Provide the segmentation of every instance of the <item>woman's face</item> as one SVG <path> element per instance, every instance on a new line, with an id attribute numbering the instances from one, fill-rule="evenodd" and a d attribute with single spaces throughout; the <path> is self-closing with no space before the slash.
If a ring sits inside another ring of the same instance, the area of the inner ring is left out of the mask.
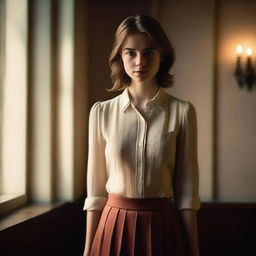
<path id="1" fill-rule="evenodd" d="M 159 50 L 155 44 L 152 39 L 149 38 L 146 34 L 142 33 L 135 33 L 128 36 L 127 37 L 123 44 L 122 49 L 121 55 L 125 71 L 132 80 L 132 82 L 141 83 L 151 82 L 156 80 L 155 76 L 158 72 L 161 58 L 161 55 Z"/>

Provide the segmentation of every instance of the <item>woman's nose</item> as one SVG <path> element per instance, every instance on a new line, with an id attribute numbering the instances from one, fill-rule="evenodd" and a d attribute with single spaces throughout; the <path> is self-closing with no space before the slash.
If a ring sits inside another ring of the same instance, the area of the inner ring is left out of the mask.
<path id="1" fill-rule="evenodd" d="M 138 54 L 136 60 L 136 66 L 145 66 L 146 62 L 146 60 L 144 56 L 142 55 L 144 54 Z"/>

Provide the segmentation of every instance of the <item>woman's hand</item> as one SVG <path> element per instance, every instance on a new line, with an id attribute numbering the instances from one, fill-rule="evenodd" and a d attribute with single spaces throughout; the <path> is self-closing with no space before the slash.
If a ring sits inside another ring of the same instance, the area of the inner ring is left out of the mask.
<path id="1" fill-rule="evenodd" d="M 197 219 L 197 215 L 196 211 L 188 209 L 185 209 L 180 211 L 181 217 L 184 227 L 188 240 L 190 248 L 190 255 L 193 256 L 200 256 L 198 241 L 198 236 Z"/>
<path id="2" fill-rule="evenodd" d="M 98 226 L 102 211 L 87 211 L 86 224 L 86 236 L 85 247 L 83 256 L 89 256 L 90 254 L 92 243 Z"/>

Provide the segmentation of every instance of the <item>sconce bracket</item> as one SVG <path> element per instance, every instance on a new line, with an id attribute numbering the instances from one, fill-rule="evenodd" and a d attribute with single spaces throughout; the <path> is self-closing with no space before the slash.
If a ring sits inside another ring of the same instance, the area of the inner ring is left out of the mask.
<path id="1" fill-rule="evenodd" d="M 251 59 L 252 58 L 248 57 L 245 70 L 244 72 L 241 66 L 241 60 L 239 55 L 237 59 L 236 68 L 234 74 L 235 78 L 240 89 L 241 88 L 245 86 L 247 86 L 247 89 L 250 91 L 255 83 L 256 79 L 255 71 L 252 64 Z"/>

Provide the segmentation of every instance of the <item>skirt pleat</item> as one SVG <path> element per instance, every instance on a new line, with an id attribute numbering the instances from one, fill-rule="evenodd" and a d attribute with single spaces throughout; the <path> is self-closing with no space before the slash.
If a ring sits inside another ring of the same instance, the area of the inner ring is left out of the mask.
<path id="1" fill-rule="evenodd" d="M 126 239 L 124 239 L 123 243 L 122 254 L 120 255 L 134 255 L 135 249 L 135 241 L 136 237 L 135 236 L 136 232 L 137 220 L 137 212 L 135 211 L 127 211 L 126 215 L 125 226 L 124 234 Z"/>
<path id="2" fill-rule="evenodd" d="M 173 233 L 176 232 L 175 226 L 174 225 L 173 230 L 170 230 L 169 226 L 171 226 L 171 220 L 169 212 L 166 209 L 162 214 L 162 219 L 164 224 L 163 227 L 163 251 L 171 251 L 175 253 L 176 252 L 175 246 L 173 238 Z M 177 254 L 173 254 L 175 255 Z"/>
<path id="3" fill-rule="evenodd" d="M 94 238 L 90 255 L 93 256 L 97 256 L 102 255 L 101 251 L 102 247 L 102 241 L 104 233 L 105 225 L 107 220 L 108 214 L 111 208 L 107 205 L 106 205 L 103 210 L 99 223 L 96 233 Z"/>
<path id="4" fill-rule="evenodd" d="M 152 244 L 152 255 L 163 255 L 163 239 L 162 235 L 163 233 L 162 216 L 160 212 L 159 211 L 155 211 L 153 212 L 152 213 L 152 228 L 151 226 L 152 232 L 151 234 L 152 240 L 156 242 Z"/>
<path id="5" fill-rule="evenodd" d="M 163 256 L 167 255 L 180 256 L 185 255 L 184 252 L 185 245 L 181 227 L 179 220 L 172 204 L 170 198 L 152 199 L 138 199 L 126 198 L 115 195 L 109 194 L 109 198 L 103 210 L 102 215 L 93 242 L 90 256 Z"/>
<path id="6" fill-rule="evenodd" d="M 149 211 L 139 211 L 138 214 L 138 220 L 136 236 L 136 251 L 137 255 L 144 255 L 151 256 L 151 212 Z"/>
<path id="7" fill-rule="evenodd" d="M 102 255 L 106 256 L 110 255 L 110 250 L 112 237 L 116 221 L 119 210 L 120 209 L 115 208 L 111 208 L 108 214 L 108 220 L 106 223 L 105 227 L 103 240 L 102 245 Z"/>
<path id="8" fill-rule="evenodd" d="M 124 227 L 126 216 L 126 210 L 120 209 L 119 212 L 116 222 L 116 226 L 113 234 L 112 241 L 111 254 L 109 255 L 121 255 L 121 248 L 123 236 Z"/>

